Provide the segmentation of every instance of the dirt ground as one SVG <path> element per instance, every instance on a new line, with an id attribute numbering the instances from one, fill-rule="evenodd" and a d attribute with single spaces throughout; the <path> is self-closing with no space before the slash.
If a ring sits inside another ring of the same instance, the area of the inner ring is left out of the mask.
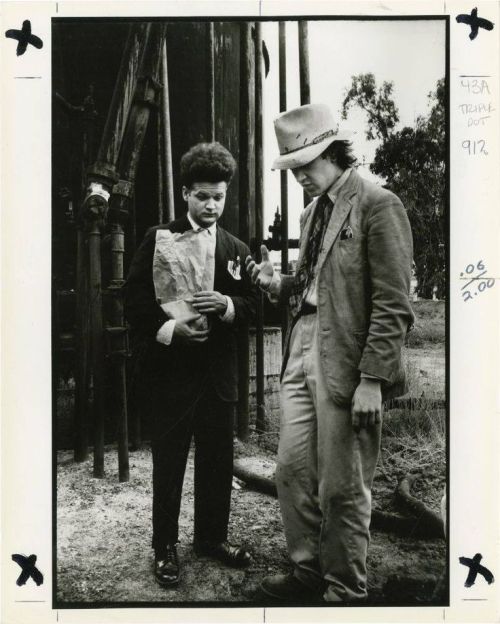
<path id="1" fill-rule="evenodd" d="M 92 478 L 92 460 L 75 465 L 71 452 L 61 451 L 58 456 L 57 579 L 58 602 L 92 602 L 97 603 L 120 602 L 246 602 L 266 604 L 257 587 L 263 575 L 290 571 L 277 499 L 245 488 L 233 489 L 230 528 L 230 537 L 234 542 L 246 544 L 255 557 L 253 563 L 247 570 L 233 570 L 207 558 L 199 559 L 192 553 L 193 519 L 193 458 L 191 452 L 186 473 L 180 519 L 180 537 L 179 553 L 183 563 L 181 584 L 175 589 L 165 590 L 156 585 L 152 575 L 152 552 L 150 548 L 151 486 L 151 455 L 148 447 L 131 454 L 130 464 L 131 478 L 128 483 L 119 483 L 117 477 L 117 453 L 115 448 L 107 446 L 105 460 L 106 478 L 99 480 Z M 445 543 L 442 539 L 423 541 L 372 531 L 372 541 L 368 557 L 370 601 L 375 604 L 428 603 L 445 563 Z M 374 507 L 390 510 L 395 480 L 383 468 L 377 470 L 374 486 Z M 442 476 L 435 473 L 420 483 L 419 497 L 434 498 L 437 504 L 436 493 L 442 491 Z M 255 447 L 238 445 L 237 454 L 255 453 Z"/>
<path id="2" fill-rule="evenodd" d="M 244 570 L 233 570 L 207 558 L 199 559 L 192 552 L 193 524 L 193 452 L 189 457 L 184 486 L 180 520 L 180 539 L 179 552 L 182 563 L 182 579 L 177 589 L 165 590 L 156 584 L 152 575 L 153 553 L 150 547 L 151 533 L 151 451 L 147 446 L 130 454 L 130 482 L 119 484 L 117 447 L 107 446 L 105 458 L 105 479 L 97 480 L 92 477 L 92 459 L 76 465 L 71 451 L 59 451 L 57 466 L 57 599 L 59 604 L 78 603 L 166 603 L 170 605 L 203 602 L 256 605 L 268 604 L 258 589 L 259 581 L 267 574 L 290 571 L 278 502 L 275 498 L 249 489 L 236 480 L 233 485 L 230 525 L 230 540 L 247 545 L 254 557 L 252 565 Z M 410 381 L 410 396 L 424 399 L 418 412 L 401 410 L 388 411 L 384 416 L 382 447 L 373 488 L 373 508 L 387 512 L 398 513 L 394 500 L 394 491 L 399 479 L 406 474 L 419 474 L 411 492 L 434 511 L 438 511 L 445 481 L 445 410 L 432 408 L 432 399 L 444 397 L 445 370 L 443 306 L 425 302 L 420 311 L 422 334 L 405 350 Z M 422 540 L 372 530 L 372 538 L 368 558 L 368 585 L 370 604 L 381 605 L 443 604 L 442 595 L 433 601 L 433 593 L 447 561 L 445 539 Z M 275 458 L 277 430 L 257 444 L 255 440 L 248 444 L 235 443 L 235 456 L 252 457 L 261 462 L 272 462 Z M 425 406 L 425 399 L 430 399 L 429 407 Z"/>

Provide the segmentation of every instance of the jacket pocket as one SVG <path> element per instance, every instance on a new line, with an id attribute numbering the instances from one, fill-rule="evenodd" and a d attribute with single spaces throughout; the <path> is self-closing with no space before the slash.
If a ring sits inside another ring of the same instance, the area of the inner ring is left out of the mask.
<path id="1" fill-rule="evenodd" d="M 352 332 L 353 334 L 355 344 L 361 355 L 365 345 L 368 333 L 367 331 L 363 329 L 364 330 L 356 330 Z"/>

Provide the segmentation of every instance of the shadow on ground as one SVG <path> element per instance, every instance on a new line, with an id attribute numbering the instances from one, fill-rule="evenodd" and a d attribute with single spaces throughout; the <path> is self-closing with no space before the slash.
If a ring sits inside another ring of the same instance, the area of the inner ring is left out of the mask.
<path id="1" fill-rule="evenodd" d="M 178 588 L 166 590 L 156 584 L 152 575 L 151 524 L 151 455 L 148 447 L 135 452 L 130 457 L 130 482 L 118 483 L 117 449 L 107 446 L 105 458 L 106 477 L 100 480 L 92 478 L 92 460 L 75 465 L 70 451 L 58 452 L 57 499 L 57 599 L 59 606 L 69 603 L 149 602 L 207 602 L 264 604 L 263 597 L 258 590 L 259 583 L 264 575 L 290 571 L 277 500 L 267 495 L 243 488 L 233 489 L 229 539 L 247 545 L 254 555 L 253 565 L 245 570 L 233 570 L 207 558 L 199 559 L 194 555 L 191 544 L 193 535 L 193 458 L 191 452 L 186 473 L 180 519 L 180 540 L 179 551 L 182 562 L 182 577 Z M 444 567 L 445 553 L 445 540 L 422 541 L 373 532 L 368 561 L 370 600 L 371 604 L 429 604 L 436 583 Z M 378 470 L 373 492 L 387 498 L 389 492 L 385 475 Z"/>

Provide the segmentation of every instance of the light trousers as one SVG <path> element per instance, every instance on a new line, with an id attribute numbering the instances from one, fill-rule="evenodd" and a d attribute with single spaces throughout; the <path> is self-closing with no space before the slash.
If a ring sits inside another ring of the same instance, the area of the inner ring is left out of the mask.
<path id="1" fill-rule="evenodd" d="M 365 598 L 367 594 L 366 559 L 370 536 L 369 529 L 371 514 L 371 488 L 380 446 L 381 425 L 377 424 L 364 429 L 357 433 L 353 430 L 350 406 L 338 406 L 332 400 L 327 389 L 320 365 L 317 314 L 310 314 L 299 318 L 292 331 L 289 356 L 281 387 L 281 422 L 276 479 L 279 499 L 289 554 L 294 566 L 294 576 L 311 587 L 324 589 L 324 600 L 331 602 L 348 602 Z"/>

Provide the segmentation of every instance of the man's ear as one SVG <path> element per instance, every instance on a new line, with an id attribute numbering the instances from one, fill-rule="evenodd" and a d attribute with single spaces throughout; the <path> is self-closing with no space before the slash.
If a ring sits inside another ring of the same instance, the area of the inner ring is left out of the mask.
<path id="1" fill-rule="evenodd" d="M 188 196 L 190 191 L 186 186 L 183 186 L 182 189 L 182 196 L 185 202 L 186 201 L 188 200 Z"/>

